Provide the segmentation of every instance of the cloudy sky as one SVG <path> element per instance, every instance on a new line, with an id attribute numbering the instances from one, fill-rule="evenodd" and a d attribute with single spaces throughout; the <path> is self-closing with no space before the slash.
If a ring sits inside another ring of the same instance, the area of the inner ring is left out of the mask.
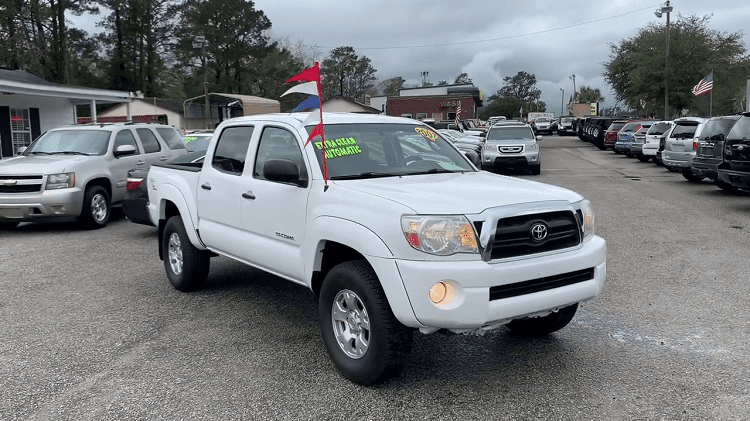
<path id="1" fill-rule="evenodd" d="M 659 19 L 653 13 L 662 3 L 652 0 L 507 1 L 487 0 L 446 1 L 442 0 L 255 0 L 256 8 L 263 11 L 272 23 L 271 38 L 286 38 L 290 41 L 318 47 L 324 58 L 333 47 L 352 46 L 358 54 L 370 58 L 380 80 L 401 76 L 410 84 L 421 84 L 423 71 L 429 73 L 428 80 L 436 85 L 441 79 L 452 83 L 460 73 L 466 72 L 488 97 L 503 86 L 503 78 L 524 71 L 535 75 L 548 111 L 559 112 L 564 88 L 565 102 L 573 91 L 573 74 L 576 87 L 587 86 L 601 89 L 605 98 L 604 106 L 614 106 L 613 96 L 603 78 L 603 63 L 609 59 L 609 45 L 636 35 L 639 28 L 660 20 L 665 23 L 666 15 Z M 708 28 L 730 33 L 744 30 L 750 17 L 750 2 L 743 0 L 717 0 L 710 2 L 695 0 L 677 0 L 670 3 L 674 8 L 669 20 L 674 21 L 680 15 L 712 15 Z M 750 37 L 746 32 L 743 40 L 750 47 Z"/>

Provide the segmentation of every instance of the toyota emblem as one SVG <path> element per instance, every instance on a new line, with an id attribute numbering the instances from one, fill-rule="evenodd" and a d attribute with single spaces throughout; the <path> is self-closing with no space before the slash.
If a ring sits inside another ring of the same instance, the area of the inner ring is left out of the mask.
<path id="1" fill-rule="evenodd" d="M 548 228 L 545 223 L 538 222 L 531 226 L 530 233 L 531 239 L 535 242 L 540 242 L 544 240 L 547 236 L 548 232 Z"/>

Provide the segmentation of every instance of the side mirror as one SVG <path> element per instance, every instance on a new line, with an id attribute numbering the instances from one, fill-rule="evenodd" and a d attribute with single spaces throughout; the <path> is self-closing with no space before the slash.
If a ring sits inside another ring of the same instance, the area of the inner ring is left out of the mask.
<path id="1" fill-rule="evenodd" d="M 299 168 L 292 160 L 284 159 L 270 159 L 264 164 L 263 173 L 265 178 L 270 181 L 293 184 L 302 187 L 307 187 L 308 181 L 307 179 L 301 177 Z"/>
<path id="2" fill-rule="evenodd" d="M 536 137 L 536 141 L 540 141 L 542 140 L 542 136 L 541 135 L 537 135 Z"/>
<path id="3" fill-rule="evenodd" d="M 136 148 L 132 145 L 119 145 L 113 152 L 113 156 L 114 154 L 115 158 L 119 158 L 120 156 L 133 155 L 136 153 Z"/>
<path id="4" fill-rule="evenodd" d="M 475 152 L 469 151 L 467 151 L 463 154 L 478 168 L 480 168 L 481 163 L 481 159 L 479 155 Z"/>

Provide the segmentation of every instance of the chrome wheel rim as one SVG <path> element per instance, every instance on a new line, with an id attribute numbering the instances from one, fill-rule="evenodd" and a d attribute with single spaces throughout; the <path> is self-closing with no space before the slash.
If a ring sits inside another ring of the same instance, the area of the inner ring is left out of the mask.
<path id="1" fill-rule="evenodd" d="M 367 311 L 362 301 L 358 295 L 350 290 L 346 289 L 339 292 L 333 300 L 331 316 L 334 334 L 338 344 L 344 353 L 349 357 L 355 359 L 362 358 L 366 353 L 369 347 L 371 338 L 371 330 L 369 316 Z"/>
<path id="2" fill-rule="evenodd" d="M 180 238 L 177 233 L 171 233 L 170 238 L 169 236 L 168 253 L 169 264 L 173 273 L 178 276 L 182 273 L 183 267 L 183 258 Z"/>
<path id="3" fill-rule="evenodd" d="M 107 204 L 105 199 L 102 194 L 96 194 L 92 197 L 91 204 L 91 213 L 92 217 L 97 223 L 101 223 L 106 218 L 107 212 Z"/>

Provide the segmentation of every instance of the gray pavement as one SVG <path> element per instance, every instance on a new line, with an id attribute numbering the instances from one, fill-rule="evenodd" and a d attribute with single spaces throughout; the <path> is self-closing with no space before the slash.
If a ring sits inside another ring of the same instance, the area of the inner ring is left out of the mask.
<path id="1" fill-rule="evenodd" d="M 341 378 L 328 360 L 318 330 L 315 297 L 308 290 L 224 258 L 213 258 L 207 290 L 182 294 L 169 286 L 157 255 L 156 229 L 131 223 L 120 216 L 102 231 L 83 231 L 73 224 L 23 224 L 13 232 L 0 233 L 0 420 L 93 420 L 410 419 L 577 419 L 728 419 L 748 419 L 750 412 L 750 299 L 750 196 L 726 193 L 707 182 L 691 183 L 661 167 L 600 150 L 573 137 L 544 136 L 541 176 L 513 175 L 567 187 L 584 194 L 595 206 L 597 231 L 608 243 L 608 277 L 601 297 L 582 306 L 570 326 L 542 340 L 520 339 L 503 327 L 482 337 L 415 333 L 414 348 L 402 376 L 377 387 L 361 387 Z"/>

